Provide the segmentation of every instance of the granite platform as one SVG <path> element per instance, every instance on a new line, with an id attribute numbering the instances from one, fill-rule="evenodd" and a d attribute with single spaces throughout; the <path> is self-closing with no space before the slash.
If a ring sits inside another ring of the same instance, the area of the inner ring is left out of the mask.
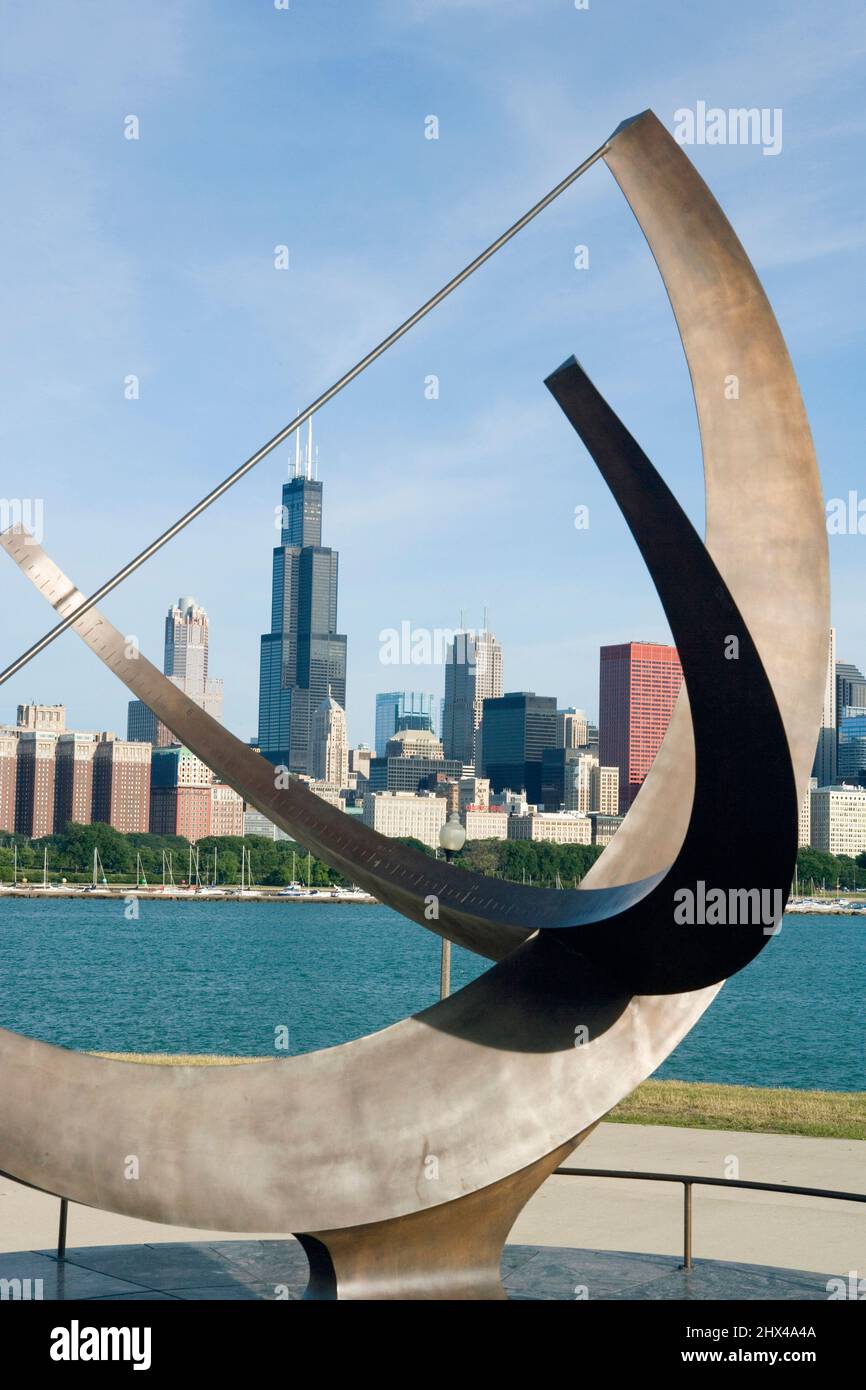
<path id="1" fill-rule="evenodd" d="M 19 1297 L 82 1301 L 179 1300 L 183 1301 L 300 1300 L 307 1283 L 309 1265 L 301 1245 L 293 1239 L 90 1246 L 69 1248 L 63 1261 L 51 1250 L 0 1253 L 0 1300 Z M 674 1256 L 549 1246 L 507 1245 L 502 1264 L 504 1287 L 512 1300 L 760 1300 L 781 1301 L 828 1300 L 828 1274 L 699 1258 L 688 1272 Z"/>

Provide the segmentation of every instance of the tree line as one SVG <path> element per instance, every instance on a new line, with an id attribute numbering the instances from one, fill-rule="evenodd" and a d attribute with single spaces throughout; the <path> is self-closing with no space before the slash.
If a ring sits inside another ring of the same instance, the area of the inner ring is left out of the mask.
<path id="1" fill-rule="evenodd" d="M 143 833 L 124 834 L 105 823 L 80 824 L 69 822 L 61 833 L 34 840 L 20 835 L 5 835 L 0 842 L 0 881 L 11 882 L 16 848 L 19 879 L 41 882 L 45 849 L 48 853 L 49 881 L 90 882 L 95 847 L 108 882 L 135 883 L 138 864 L 149 883 L 161 882 L 164 856 L 178 886 L 189 876 L 190 844 L 184 837 Z M 193 866 L 197 855 L 200 880 L 225 885 L 239 884 L 244 847 L 247 852 L 250 880 L 261 885 L 283 886 L 295 878 L 314 887 L 347 883 L 343 876 L 295 842 L 253 835 L 245 837 L 206 837 L 192 847 Z M 544 887 L 571 887 L 580 882 L 602 851 L 602 847 L 537 841 L 482 840 L 469 842 L 453 859 L 458 866 L 489 876 Z M 797 875 L 801 893 L 820 891 L 823 883 L 829 892 L 866 889 L 866 852 L 852 859 L 804 847 L 797 852 Z M 435 852 L 414 838 L 403 838 L 399 841 L 431 856 Z"/>

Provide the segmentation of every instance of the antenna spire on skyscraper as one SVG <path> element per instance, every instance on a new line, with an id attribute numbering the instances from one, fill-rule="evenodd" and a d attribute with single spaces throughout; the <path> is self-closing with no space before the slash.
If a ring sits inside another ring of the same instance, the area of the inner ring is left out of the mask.
<path id="1" fill-rule="evenodd" d="M 308 435 L 307 446 L 306 469 L 306 476 L 307 480 L 312 480 L 313 449 L 312 438 L 313 422 L 311 416 L 308 422 Z"/>

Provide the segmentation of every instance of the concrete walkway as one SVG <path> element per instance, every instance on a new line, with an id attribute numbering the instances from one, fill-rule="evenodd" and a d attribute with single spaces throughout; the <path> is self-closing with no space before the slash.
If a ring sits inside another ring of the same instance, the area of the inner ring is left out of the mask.
<path id="1" fill-rule="evenodd" d="M 606 1123 L 601 1125 L 569 1160 L 573 1166 L 675 1172 L 866 1192 L 866 1142 Z M 866 1204 L 757 1192 L 695 1188 L 693 1257 L 838 1275 L 855 1269 L 866 1275 Z M 682 1256 L 682 1189 L 680 1185 L 571 1177 L 551 1177 L 521 1215 L 508 1239 L 514 1244 Z M 228 1241 L 232 1233 L 163 1226 L 76 1206 L 69 1207 L 68 1247 Z M 58 1201 L 0 1178 L 0 1251 L 33 1251 L 56 1246 Z M 279 1239 L 285 1232 L 244 1233 L 254 1239 Z"/>

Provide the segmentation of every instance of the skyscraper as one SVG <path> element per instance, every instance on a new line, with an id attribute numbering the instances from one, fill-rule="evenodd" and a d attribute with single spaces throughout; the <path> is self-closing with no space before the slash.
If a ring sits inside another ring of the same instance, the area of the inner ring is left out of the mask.
<path id="1" fill-rule="evenodd" d="M 682 680 L 682 671 L 675 647 L 656 643 L 631 642 L 602 647 L 600 654 L 599 737 L 598 761 L 601 766 L 619 768 L 619 810 L 623 815 L 632 803 L 655 758 L 669 723 Z"/>
<path id="2" fill-rule="evenodd" d="M 485 628 L 477 634 L 467 630 L 458 631 L 449 645 L 446 659 L 442 738 L 446 757 L 474 767 L 479 772 L 482 756 L 478 740 L 485 700 L 500 698 L 503 692 L 503 673 L 502 648 L 493 634 Z"/>
<path id="3" fill-rule="evenodd" d="M 18 704 L 17 709 L 17 728 L 37 730 L 59 734 L 66 730 L 66 706 L 60 705 Z"/>
<path id="4" fill-rule="evenodd" d="M 589 725 L 585 711 L 571 707 L 564 709 L 558 709 L 556 717 L 557 727 L 557 747 L 566 748 L 583 747 L 587 745 Z"/>
<path id="5" fill-rule="evenodd" d="M 836 776 L 840 781 L 856 783 L 866 772 L 866 709 L 848 708 L 838 721 L 838 743 L 836 763 Z"/>
<path id="6" fill-rule="evenodd" d="M 542 763 L 544 750 L 556 746 L 556 701 L 554 697 L 537 696 L 534 692 L 513 692 L 484 700 L 481 733 L 483 776 L 489 778 L 492 791 L 499 793 L 506 788 L 516 792 L 525 789 L 528 802 L 537 804 L 542 801 Z"/>
<path id="7" fill-rule="evenodd" d="M 53 834 L 54 829 L 55 769 L 55 750 L 57 734 L 35 729 L 22 729 L 19 736 L 16 776 L 16 831 L 33 839 Z"/>
<path id="8" fill-rule="evenodd" d="M 846 708 L 866 709 L 866 678 L 857 666 L 837 660 L 835 664 L 836 712 L 837 721 Z"/>
<path id="9" fill-rule="evenodd" d="M 375 706 L 375 752 L 378 757 L 385 756 L 387 743 L 398 730 L 401 721 L 413 716 L 419 719 L 418 728 L 426 728 L 435 734 L 435 694 L 415 691 L 391 691 L 377 694 Z"/>
<path id="10" fill-rule="evenodd" d="M 56 834 L 62 832 L 68 822 L 86 824 L 91 822 L 93 794 L 93 770 L 94 756 L 97 746 L 92 735 L 84 733 L 64 732 L 59 735 L 56 743 L 54 825 Z"/>
<path id="11" fill-rule="evenodd" d="M 213 774 L 200 759 L 184 746 L 154 750 L 152 755 L 150 793 L 150 828 L 152 833 L 180 835 L 194 842 L 212 833 L 212 796 Z"/>
<path id="12" fill-rule="evenodd" d="M 199 707 L 216 719 L 222 716 L 223 681 L 209 676 L 209 623 L 207 611 L 187 595 L 170 607 L 165 620 L 163 673 Z M 159 748 L 178 742 L 173 733 L 159 721 L 143 702 L 134 699 L 128 703 L 127 740 L 134 742 L 147 742 Z"/>
<path id="13" fill-rule="evenodd" d="M 348 785 L 348 743 L 346 717 L 343 709 L 332 697 L 330 692 L 314 713 L 312 725 L 311 773 L 316 780 L 342 788 Z"/>
<path id="14" fill-rule="evenodd" d="M 222 718 L 223 681 L 209 677 L 208 669 L 209 643 L 209 624 L 207 612 L 191 597 L 181 597 L 168 613 L 165 622 L 164 672 L 186 694 L 215 719 Z"/>
<path id="15" fill-rule="evenodd" d="M 311 730 L 313 714 L 329 694 L 345 710 L 346 690 L 346 636 L 337 633 L 338 553 L 322 544 L 322 483 L 313 477 L 312 425 L 302 466 L 298 434 L 293 476 L 282 486 L 281 539 L 273 554 L 271 631 L 261 637 L 258 747 L 271 762 L 302 774 L 311 774 Z"/>
<path id="16" fill-rule="evenodd" d="M 93 787 L 92 820 L 108 823 L 123 833 L 146 832 L 149 828 L 150 814 L 151 766 L 151 750 L 139 742 L 108 737 L 100 739 L 96 746 L 93 761 Z"/>
<path id="17" fill-rule="evenodd" d="M 817 779 L 819 787 L 833 785 L 836 779 L 837 729 L 837 691 L 835 651 L 836 647 L 836 630 L 831 626 L 829 633 L 828 662 L 823 705 L 818 740 L 812 773 Z"/>
<path id="18" fill-rule="evenodd" d="M 3 730 L 0 734 L 0 832 L 14 832 L 16 827 L 15 817 L 18 741 L 17 734 Z"/>
<path id="19" fill-rule="evenodd" d="M 459 780 L 462 768 L 458 762 L 444 759 L 442 745 L 432 731 L 424 729 L 397 731 L 386 745 L 385 755 L 371 759 L 368 776 L 369 791 L 417 791 L 429 785 L 431 779 Z"/>

